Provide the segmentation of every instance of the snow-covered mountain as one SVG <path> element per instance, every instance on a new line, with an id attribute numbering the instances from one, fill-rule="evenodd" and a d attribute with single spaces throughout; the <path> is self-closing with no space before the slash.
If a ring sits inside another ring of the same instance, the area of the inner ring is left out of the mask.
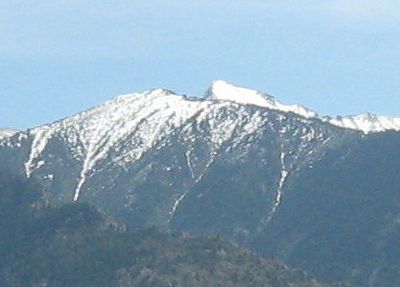
<path id="1" fill-rule="evenodd" d="M 18 150 L 22 163 L 22 169 L 27 177 L 37 174 L 49 181 L 57 182 L 60 175 L 55 172 L 53 165 L 67 162 L 74 170 L 69 170 L 70 184 L 67 189 L 69 194 L 62 194 L 63 199 L 71 196 L 74 201 L 78 200 L 83 189 L 91 188 L 89 182 L 107 169 L 126 171 L 139 164 L 149 155 L 176 145 L 183 146 L 184 164 L 192 184 L 199 182 L 218 157 L 233 151 L 240 150 L 239 154 L 246 154 L 253 144 L 260 141 L 265 134 L 273 134 L 277 145 L 279 171 L 275 199 L 270 214 L 274 213 L 280 202 L 284 184 L 289 174 L 295 167 L 327 144 L 335 133 L 343 133 L 323 123 L 317 118 L 317 114 L 298 105 L 285 105 L 278 102 L 272 97 L 256 91 L 238 87 L 222 81 L 214 81 L 205 98 L 191 98 L 163 89 L 157 89 L 144 92 L 119 96 L 102 105 L 53 123 L 15 134 L 0 141 L 2 149 Z M 171 207 L 172 214 L 187 192 L 183 192 L 177 197 Z M 63 151 L 63 155 L 50 151 L 61 147 Z M 106 188 L 108 181 L 101 188 Z M 61 173 L 65 171 L 56 169 Z"/>
<path id="2" fill-rule="evenodd" d="M 237 241 L 273 255 L 277 254 L 308 271 L 307 263 L 314 259 L 305 255 L 304 266 L 292 255 L 301 250 L 313 250 L 313 246 L 297 250 L 297 245 L 304 241 L 326 242 L 328 238 L 320 238 L 318 231 L 310 236 L 307 226 L 311 226 L 317 217 L 319 223 L 329 219 L 335 227 L 342 222 L 340 210 L 346 214 L 354 212 L 353 202 L 387 202 L 376 198 L 388 194 L 392 197 L 397 177 L 392 176 L 397 167 L 398 133 L 384 131 L 400 129 L 399 120 L 370 115 L 336 118 L 319 117 L 317 113 L 298 105 L 285 105 L 268 95 L 258 91 L 243 88 L 221 81 L 215 81 L 207 91 L 204 98 L 189 97 L 164 89 L 159 89 L 119 96 L 99 106 L 56 122 L 0 137 L 0 170 L 36 179 L 48 190 L 42 201 L 59 204 L 75 201 L 90 202 L 105 212 L 121 220 L 134 229 L 153 225 L 163 228 L 198 233 L 222 233 Z M 367 184 L 358 190 L 374 188 L 367 197 L 352 192 L 348 187 L 356 188 L 358 182 Z M 387 170 L 381 158 L 393 160 Z M 365 213 L 377 214 L 377 209 L 369 210 L 367 204 Z M 382 233 L 393 227 L 382 223 Z M 358 171 L 368 171 L 368 177 L 361 177 Z M 293 217 L 305 220 L 292 225 Z M 384 218 L 392 216 L 385 211 L 381 214 Z M 387 184 L 383 190 L 378 189 L 382 183 Z M 337 168 L 343 165 L 343 175 Z M 340 200 L 335 197 L 336 192 L 342 196 Z"/>
<path id="3" fill-rule="evenodd" d="M 30 151 L 23 164 L 26 176 L 30 177 L 34 171 L 46 166 L 48 162 L 42 158 L 50 141 L 56 139 L 63 142 L 71 156 L 80 166 L 74 193 L 73 199 L 78 200 L 81 190 L 87 179 L 93 175 L 98 166 L 105 162 L 123 168 L 139 160 L 148 152 L 155 148 L 160 149 L 169 145 L 171 137 L 178 135 L 182 144 L 186 147 L 186 158 L 193 180 L 199 180 L 203 172 L 196 171 L 190 160 L 198 137 L 195 133 L 199 130 L 204 134 L 203 138 L 207 143 L 210 154 L 208 160 L 210 165 L 221 149 L 230 150 L 242 145 L 248 145 L 248 139 L 256 140 L 267 126 L 279 133 L 289 137 L 288 141 L 304 140 L 303 146 L 315 139 L 327 140 L 324 133 L 319 134 L 311 127 L 314 122 L 323 122 L 343 128 L 369 133 L 390 130 L 400 130 L 400 119 L 377 116 L 370 114 L 337 118 L 319 117 L 317 113 L 299 105 L 284 105 L 267 94 L 254 90 L 243 88 L 218 80 L 211 85 L 204 98 L 190 98 L 165 89 L 156 89 L 144 92 L 119 96 L 100 106 L 51 124 L 45 125 L 21 133 L 11 130 L 0 130 L 0 146 L 11 147 L 20 147 L 24 141 L 30 142 L 26 149 Z M 290 117 L 301 125 L 302 129 L 293 130 L 293 125 L 286 123 Z M 285 180 L 288 172 L 285 168 L 285 159 L 281 158 L 282 169 L 281 181 Z M 287 156 L 284 149 L 285 142 L 281 142 L 281 157 Z M 272 114 L 277 123 L 271 122 Z"/>

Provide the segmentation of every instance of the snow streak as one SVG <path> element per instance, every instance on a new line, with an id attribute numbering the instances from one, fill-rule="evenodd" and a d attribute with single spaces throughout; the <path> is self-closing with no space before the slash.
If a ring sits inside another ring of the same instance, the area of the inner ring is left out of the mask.
<path id="1" fill-rule="evenodd" d="M 280 159 L 281 167 L 280 176 L 276 193 L 276 196 L 274 205 L 265 223 L 269 223 L 273 217 L 282 200 L 283 188 L 286 180 L 289 174 L 288 170 L 286 169 L 285 160 L 285 154 L 283 151 L 283 147 L 281 144 L 281 148 Z"/>
<path id="2" fill-rule="evenodd" d="M 53 131 L 50 127 L 46 126 L 37 129 L 31 132 L 34 134 L 34 138 L 32 144 L 30 154 L 27 162 L 24 164 L 25 168 L 26 175 L 29 179 L 35 166 L 33 163 L 35 159 L 39 157 L 40 155 L 44 150 L 48 142 L 52 135 Z"/>

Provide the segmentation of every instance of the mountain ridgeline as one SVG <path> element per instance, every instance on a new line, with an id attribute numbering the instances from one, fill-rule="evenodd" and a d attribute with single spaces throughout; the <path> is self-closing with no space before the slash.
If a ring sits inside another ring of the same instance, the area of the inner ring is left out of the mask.
<path id="1" fill-rule="evenodd" d="M 35 179 L 46 188 L 41 201 L 58 206 L 76 201 L 90 203 L 106 214 L 120 220 L 133 231 L 156 225 L 159 229 L 197 234 L 221 234 L 264 255 L 275 256 L 292 266 L 303 269 L 323 280 L 349 282 L 359 286 L 391 286 L 400 279 L 400 262 L 396 247 L 397 239 L 400 235 L 399 220 L 399 204 L 400 180 L 396 173 L 399 169 L 400 120 L 371 115 L 332 118 L 322 117 L 302 106 L 281 104 L 269 95 L 216 81 L 203 98 L 191 98 L 161 89 L 118 97 L 100 106 L 62 120 L 23 132 L 12 133 L 0 139 L 0 170 Z"/>

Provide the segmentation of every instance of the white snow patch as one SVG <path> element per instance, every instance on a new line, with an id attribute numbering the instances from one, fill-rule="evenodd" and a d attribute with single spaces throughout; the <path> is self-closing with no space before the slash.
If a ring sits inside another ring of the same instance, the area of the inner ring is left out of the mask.
<path id="1" fill-rule="evenodd" d="M 0 140 L 3 139 L 11 137 L 19 132 L 18 130 L 12 129 L 0 129 Z"/>
<path id="2" fill-rule="evenodd" d="M 75 190 L 73 201 L 77 201 L 79 198 L 80 192 L 83 185 L 86 179 L 86 176 L 82 171 L 79 181 Z"/>
<path id="3" fill-rule="evenodd" d="M 362 114 L 353 116 L 338 117 L 334 118 L 325 117 L 323 120 L 339 127 L 362 131 L 366 134 L 370 133 L 374 133 L 383 132 L 389 130 L 400 131 L 400 118 L 394 118 L 383 116 L 379 116 L 371 113 Z"/>
<path id="4" fill-rule="evenodd" d="M 43 166 L 44 166 L 45 162 L 44 160 L 39 160 L 41 161 L 38 161 L 35 167 L 37 169 Z"/>
<path id="5" fill-rule="evenodd" d="M 185 197 L 186 196 L 188 192 L 186 190 L 186 192 L 182 194 L 179 198 L 175 200 L 174 204 L 171 211 L 169 212 L 170 216 L 169 220 L 167 221 L 170 222 L 170 221 L 173 217 L 174 216 L 177 209 L 179 205 Z"/>
<path id="6" fill-rule="evenodd" d="M 185 153 L 185 155 L 188 167 L 191 174 L 192 179 L 194 180 L 195 178 L 194 172 L 192 166 L 190 159 L 191 153 L 190 149 L 189 151 L 188 149 Z"/>
<path id="7" fill-rule="evenodd" d="M 49 174 L 45 176 L 44 175 L 44 179 L 49 179 L 47 180 L 53 181 L 54 179 L 54 174 Z"/>
<path id="8" fill-rule="evenodd" d="M 299 105 L 288 105 L 282 104 L 275 100 L 273 97 L 258 91 L 239 87 L 221 80 L 218 80 L 213 82 L 213 83 L 209 90 L 208 95 L 209 98 L 215 100 L 222 100 L 235 102 L 241 104 L 254 105 L 267 108 L 284 112 L 291 112 L 307 118 L 313 118 L 318 117 L 318 114 L 306 108 Z"/>
<path id="9" fill-rule="evenodd" d="M 282 151 L 280 155 L 281 169 L 280 178 L 278 184 L 275 201 L 274 205 L 265 223 L 269 223 L 273 217 L 277 209 L 281 203 L 282 199 L 283 190 L 284 184 L 289 174 L 290 173 L 286 170 L 285 159 L 285 153 Z"/>

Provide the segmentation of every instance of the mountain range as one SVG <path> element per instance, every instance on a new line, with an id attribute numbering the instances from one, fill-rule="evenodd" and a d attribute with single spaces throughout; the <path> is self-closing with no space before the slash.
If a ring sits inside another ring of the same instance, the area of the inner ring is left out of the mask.
<path id="1" fill-rule="evenodd" d="M 0 131 L 0 170 L 35 179 L 46 189 L 41 201 L 56 206 L 78 201 L 91 203 L 107 214 L 121 221 L 134 231 L 154 225 L 162 229 L 197 234 L 221 234 L 263 255 L 275 256 L 292 266 L 304 269 L 315 277 L 331 282 L 346 281 L 359 286 L 391 286 L 400 279 L 400 257 L 397 250 L 397 243 L 400 238 L 400 180 L 396 173 L 400 167 L 400 119 L 367 114 L 335 118 L 321 117 L 315 112 L 299 105 L 285 105 L 265 93 L 240 87 L 221 81 L 215 81 L 202 98 L 180 95 L 165 89 L 159 89 L 119 96 L 102 105 L 61 120 L 24 131 Z"/>

